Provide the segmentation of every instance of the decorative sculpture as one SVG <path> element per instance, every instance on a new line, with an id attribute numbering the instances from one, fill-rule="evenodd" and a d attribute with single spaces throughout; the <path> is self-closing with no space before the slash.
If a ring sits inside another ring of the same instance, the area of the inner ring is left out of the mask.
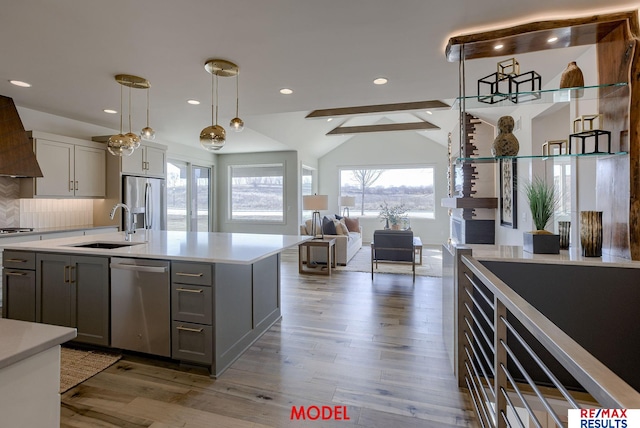
<path id="1" fill-rule="evenodd" d="M 512 132 L 514 128 L 514 119 L 510 116 L 504 116 L 499 118 L 497 126 L 498 128 L 498 134 L 494 140 L 491 148 L 491 152 L 494 157 L 505 156 L 517 156 L 519 149 L 519 142 Z"/>

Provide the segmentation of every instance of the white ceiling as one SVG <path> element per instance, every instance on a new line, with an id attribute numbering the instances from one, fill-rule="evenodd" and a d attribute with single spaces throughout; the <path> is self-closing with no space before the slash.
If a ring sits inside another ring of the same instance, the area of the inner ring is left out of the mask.
<path id="1" fill-rule="evenodd" d="M 118 130 L 120 116 L 104 114 L 105 107 L 120 110 L 120 87 L 112 77 L 120 72 L 142 76 L 151 82 L 151 126 L 157 130 L 158 140 L 168 144 L 175 142 L 197 147 L 200 130 L 211 124 L 211 80 L 203 65 L 208 58 L 223 58 L 237 63 L 240 68 L 240 114 L 246 125 L 244 133 L 232 133 L 226 124 L 235 113 L 235 81 L 231 78 L 220 78 L 220 122 L 228 131 L 227 144 L 220 153 L 295 149 L 320 158 L 350 137 L 324 135 L 347 118 L 307 120 L 304 115 L 316 109 L 454 98 L 458 92 L 458 64 L 447 62 L 443 52 L 449 36 L 519 22 L 639 8 L 637 0 L 538 0 L 534 2 L 498 0 L 315 0 L 178 0 L 122 0 L 96 1 L 68 0 L 2 0 L 0 19 L 0 94 L 14 98 L 16 105 Z M 349 119 L 347 125 L 395 121 L 427 120 L 443 127 L 443 131 L 422 131 L 418 133 L 444 144 L 456 112 L 447 111 L 428 116 L 423 112 Z M 559 50 L 537 57 L 521 67 L 551 77 L 560 73 L 571 58 Z M 133 89 L 133 127 L 135 132 L 145 125 L 146 93 Z M 476 70 L 466 69 L 469 83 L 493 71 L 493 66 Z M 25 80 L 34 86 L 25 90 L 9 84 L 8 79 Z M 387 76 L 389 83 L 380 87 L 372 84 L 373 78 Z M 293 96 L 280 95 L 279 88 L 293 88 Z M 193 98 L 203 102 L 198 106 L 188 105 L 185 100 Z"/>

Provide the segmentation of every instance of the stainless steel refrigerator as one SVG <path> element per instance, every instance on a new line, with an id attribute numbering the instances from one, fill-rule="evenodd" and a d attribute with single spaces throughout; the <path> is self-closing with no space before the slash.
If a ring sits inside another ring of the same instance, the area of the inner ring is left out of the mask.
<path id="1" fill-rule="evenodd" d="M 143 229 L 166 230 L 166 187 L 164 179 L 140 177 L 134 176 L 123 176 L 123 201 L 130 209 L 133 215 L 136 225 L 136 229 Z"/>

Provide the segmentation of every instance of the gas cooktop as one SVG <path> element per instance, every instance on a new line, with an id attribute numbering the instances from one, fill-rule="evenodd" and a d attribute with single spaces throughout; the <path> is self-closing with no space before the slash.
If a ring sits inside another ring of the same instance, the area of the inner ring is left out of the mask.
<path id="1" fill-rule="evenodd" d="M 27 232 L 32 232 L 34 228 L 27 228 L 11 227 L 7 227 L 5 228 L 0 228 L 0 234 L 16 233 Z"/>

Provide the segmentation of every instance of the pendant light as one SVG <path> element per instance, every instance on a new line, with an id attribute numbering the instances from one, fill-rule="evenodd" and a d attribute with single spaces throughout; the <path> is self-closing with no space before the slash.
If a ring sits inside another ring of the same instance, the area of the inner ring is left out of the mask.
<path id="1" fill-rule="evenodd" d="M 146 140 L 153 140 L 155 137 L 155 130 L 149 126 L 149 115 L 150 99 L 149 101 L 150 95 L 150 84 L 148 89 L 147 87 L 147 122 L 146 127 L 142 129 L 141 134 L 141 138 L 145 139 Z"/>
<path id="2" fill-rule="evenodd" d="M 235 117 L 230 122 L 230 126 L 233 130 L 237 132 L 241 132 L 244 128 L 244 121 L 240 118 L 238 113 L 239 107 L 239 70 L 236 76 L 236 113 Z"/>
<path id="3" fill-rule="evenodd" d="M 208 59 L 205 64 L 205 70 L 212 75 L 212 125 L 203 129 L 200 134 L 200 143 L 205 150 L 214 151 L 220 150 L 225 145 L 226 139 L 226 132 L 224 128 L 218 124 L 218 77 L 228 77 L 237 76 L 239 69 L 237 65 L 229 61 L 218 59 Z"/>
<path id="4" fill-rule="evenodd" d="M 120 102 L 120 133 L 112 136 L 108 139 L 107 146 L 108 151 L 113 155 L 118 156 L 130 156 L 134 150 L 132 146 L 128 144 L 128 141 L 123 133 L 123 118 L 122 114 L 123 106 L 122 95 L 123 89 L 121 85 Z"/>
<path id="5" fill-rule="evenodd" d="M 138 89 L 149 89 L 150 85 L 147 79 L 132 75 L 120 74 L 115 76 L 116 82 L 122 85 L 120 97 L 121 101 L 120 112 L 120 133 L 112 136 L 108 139 L 107 146 L 108 151 L 113 155 L 118 156 L 128 156 L 132 154 L 135 148 L 139 147 L 141 141 L 139 136 L 131 131 L 132 126 L 131 88 Z M 129 117 L 129 132 L 123 135 L 123 86 L 129 87 L 129 109 L 128 113 Z"/>

